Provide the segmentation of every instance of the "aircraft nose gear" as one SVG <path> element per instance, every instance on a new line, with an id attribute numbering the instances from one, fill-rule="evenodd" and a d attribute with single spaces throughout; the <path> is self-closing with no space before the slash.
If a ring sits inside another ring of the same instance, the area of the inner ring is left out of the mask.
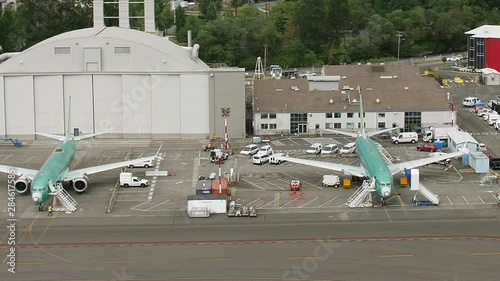
<path id="1" fill-rule="evenodd" d="M 385 206 L 387 203 L 385 198 L 381 198 L 382 206 Z"/>
<path id="2" fill-rule="evenodd" d="M 44 209 L 44 208 L 41 202 L 40 204 L 39 202 L 38 207 L 38 209 L 41 213 Z"/>

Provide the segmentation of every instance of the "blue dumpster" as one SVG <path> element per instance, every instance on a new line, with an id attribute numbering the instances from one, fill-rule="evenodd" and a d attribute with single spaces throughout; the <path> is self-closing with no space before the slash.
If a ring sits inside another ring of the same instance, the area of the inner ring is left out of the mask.
<path id="1" fill-rule="evenodd" d="M 438 141 L 434 141 L 434 145 L 439 149 L 442 149 L 444 147 L 444 143 L 446 142 L 439 140 L 440 141 L 436 140 Z"/>

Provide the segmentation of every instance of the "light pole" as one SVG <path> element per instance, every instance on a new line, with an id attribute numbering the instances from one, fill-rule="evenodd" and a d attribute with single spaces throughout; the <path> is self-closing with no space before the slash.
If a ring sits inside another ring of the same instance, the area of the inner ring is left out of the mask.
<path id="1" fill-rule="evenodd" d="M 400 56 L 400 43 L 403 39 L 404 41 L 404 38 L 400 38 L 403 36 L 401 31 L 397 31 L 398 43 L 398 48 L 397 59 L 399 62 Z"/>
<path id="2" fill-rule="evenodd" d="M 225 140 L 224 149 L 227 150 L 228 148 L 228 131 L 227 122 L 227 118 L 230 114 L 230 108 L 221 108 L 222 117 L 224 117 L 225 129 L 225 135 L 224 133 Z"/>

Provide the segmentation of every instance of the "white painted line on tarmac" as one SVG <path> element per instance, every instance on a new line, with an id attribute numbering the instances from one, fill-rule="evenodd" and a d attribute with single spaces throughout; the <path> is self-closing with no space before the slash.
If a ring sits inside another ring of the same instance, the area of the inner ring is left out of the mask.
<path id="1" fill-rule="evenodd" d="M 483 200 L 479 195 L 477 195 L 479 199 L 480 199 L 483 204 L 486 204 Z"/>
<path id="2" fill-rule="evenodd" d="M 447 199 L 450 203 L 451 204 L 453 205 L 453 203 L 447 195 L 446 197 Z"/>
<path id="3" fill-rule="evenodd" d="M 243 181 L 252 185 L 253 185 L 258 188 L 263 190 L 267 190 L 266 189 L 258 185 L 248 181 L 244 179 L 241 180 Z"/>
<path id="4" fill-rule="evenodd" d="M 282 190 L 284 190 L 286 189 L 278 185 L 274 184 L 270 182 L 265 181 L 267 185 L 268 184 L 274 186 Z"/>
<path id="5" fill-rule="evenodd" d="M 288 138 L 289 141 L 294 143 L 295 144 L 300 146 L 300 144 L 294 141 L 290 138 Z"/>
<path id="6" fill-rule="evenodd" d="M 154 192 L 154 187 L 151 187 L 150 190 L 150 192 Z"/>
<path id="7" fill-rule="evenodd" d="M 464 196 L 461 196 L 468 205 L 469 203 Z"/>
<path id="8" fill-rule="evenodd" d="M 280 208 L 282 208 L 287 205 L 299 199 L 299 197 L 296 198 L 286 203 L 279 207 Z"/>
<path id="9" fill-rule="evenodd" d="M 336 197 L 332 199 L 319 206 L 319 208 L 320 208 L 329 203 L 333 201 L 339 197 Z"/>
<path id="10" fill-rule="evenodd" d="M 300 206 L 299 208 L 301 208 L 310 203 L 320 198 L 318 197 L 315 198 Z"/>
<path id="11" fill-rule="evenodd" d="M 144 204 L 149 203 L 148 201 L 144 202 L 143 202 L 135 206 L 131 207 L 131 209 L 134 209 Z M 131 199 L 130 201 L 132 201 Z"/>
<path id="12" fill-rule="evenodd" d="M 269 202 L 257 208 L 257 209 L 261 209 L 270 204 L 275 202 L 275 200 L 273 200 Z"/>
<path id="13" fill-rule="evenodd" d="M 168 200 L 164 201 L 149 208 L 144 210 L 144 211 L 148 211 L 149 210 L 165 203 L 169 202 L 171 200 Z"/>
<path id="14" fill-rule="evenodd" d="M 262 198 L 259 198 L 255 200 L 250 202 L 251 203 L 247 203 L 247 205 L 249 205 L 256 202 Z"/>

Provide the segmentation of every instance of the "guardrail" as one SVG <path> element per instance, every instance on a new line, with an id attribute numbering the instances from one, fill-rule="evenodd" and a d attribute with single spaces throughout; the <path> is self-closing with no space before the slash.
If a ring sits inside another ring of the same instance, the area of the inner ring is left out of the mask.
<path id="1" fill-rule="evenodd" d="M 120 187 L 119 180 L 120 179 L 118 179 L 115 184 L 114 190 L 113 191 L 108 205 L 105 209 L 105 213 L 111 213 L 113 208 L 117 193 Z M 131 155 L 133 151 L 131 149 L 127 154 L 125 158 L 125 160 L 129 160 Z M 121 169 L 121 172 L 125 172 L 127 168 L 128 167 L 125 167 Z"/>

